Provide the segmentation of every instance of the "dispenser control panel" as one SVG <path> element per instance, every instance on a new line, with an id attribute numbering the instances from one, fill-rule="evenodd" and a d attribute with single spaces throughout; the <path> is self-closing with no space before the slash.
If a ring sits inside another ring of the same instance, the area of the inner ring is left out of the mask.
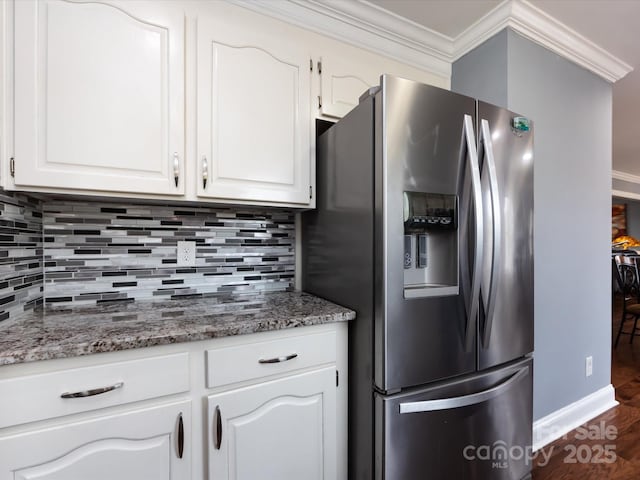
<path id="1" fill-rule="evenodd" d="M 403 199 L 403 208 L 405 233 L 415 233 L 424 232 L 435 229 L 457 229 L 457 203 L 455 195 L 438 194 L 419 192 L 409 192 L 405 191 Z"/>

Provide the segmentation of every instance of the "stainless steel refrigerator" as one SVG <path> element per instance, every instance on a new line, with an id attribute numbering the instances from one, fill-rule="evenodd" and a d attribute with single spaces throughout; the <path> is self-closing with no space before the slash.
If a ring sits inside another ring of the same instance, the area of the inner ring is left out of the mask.
<path id="1" fill-rule="evenodd" d="M 364 93 L 358 106 L 317 139 L 317 208 L 302 215 L 302 266 L 304 290 L 354 309 L 358 316 L 349 327 L 349 478 L 358 480 L 521 479 L 529 476 L 532 425 L 533 275 L 533 124 L 525 117 L 456 93 L 398 78 L 384 75 L 379 86 Z"/>

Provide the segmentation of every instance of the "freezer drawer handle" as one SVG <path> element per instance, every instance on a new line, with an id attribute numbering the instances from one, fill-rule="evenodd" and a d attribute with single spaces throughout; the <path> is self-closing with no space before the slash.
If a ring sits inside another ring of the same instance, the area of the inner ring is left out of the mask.
<path id="1" fill-rule="evenodd" d="M 103 394 L 123 387 L 124 383 L 119 381 L 118 383 L 105 387 L 75 392 L 65 392 L 60 395 L 62 399 L 79 398 L 88 397 Z"/>
<path id="2" fill-rule="evenodd" d="M 288 355 L 284 356 L 277 357 L 265 359 L 260 359 L 257 361 L 261 364 L 266 364 L 279 363 L 291 360 L 297 357 L 298 355 L 297 353 L 293 353 Z"/>
<path id="3" fill-rule="evenodd" d="M 527 376 L 529 371 L 529 366 L 522 368 L 503 383 L 484 391 L 468 395 L 456 397 L 441 399 L 416 402 L 401 403 L 399 407 L 400 409 L 400 414 L 426 412 L 451 409 L 482 403 L 502 394 L 520 380 Z"/>

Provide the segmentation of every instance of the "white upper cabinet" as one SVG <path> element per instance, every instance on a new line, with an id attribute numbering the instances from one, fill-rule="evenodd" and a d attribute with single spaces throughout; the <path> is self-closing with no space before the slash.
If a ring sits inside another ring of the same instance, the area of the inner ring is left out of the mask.
<path id="1" fill-rule="evenodd" d="M 224 18 L 211 16 L 199 16 L 197 21 L 197 134 L 198 196 L 235 200 L 248 200 L 309 205 L 310 199 L 312 153 L 311 149 L 310 78 L 310 57 L 307 51 L 267 22 L 251 24 L 235 24 Z"/>
<path id="2" fill-rule="evenodd" d="M 336 121 L 357 105 L 362 92 L 379 83 L 379 75 L 387 73 L 448 88 L 447 79 L 246 9 L 247 2 L 162 0 L 7 0 L 0 12 L 0 29 L 8 33 L 0 38 L 0 49 L 13 54 L 13 63 L 0 56 L 0 129 L 8 141 L 0 143 L 3 163 L 1 171 L 10 173 L 0 181 L 3 188 L 31 191 L 188 200 L 310 208 L 315 207 L 315 117 Z"/>
<path id="3" fill-rule="evenodd" d="M 184 13 L 175 7 L 161 2 L 78 2 L 54 0 L 23 0 L 15 2 L 15 186 L 177 195 L 184 192 Z"/>
<path id="4" fill-rule="evenodd" d="M 371 87 L 379 84 L 380 71 L 374 67 L 367 65 L 358 65 L 346 60 L 339 56 L 322 57 L 317 66 L 320 77 L 320 88 L 321 94 L 319 107 L 320 113 L 328 117 L 341 118 L 357 105 L 361 95 Z"/>
<path id="5" fill-rule="evenodd" d="M 389 74 L 446 88 L 448 84 L 432 75 L 383 57 L 375 56 L 367 52 L 362 52 L 358 54 L 337 52 L 332 49 L 324 53 L 317 64 L 317 73 L 320 78 L 320 95 L 317 107 L 320 115 L 334 119 L 341 118 L 357 105 L 362 94 L 370 88 L 380 84 L 380 75 Z"/>

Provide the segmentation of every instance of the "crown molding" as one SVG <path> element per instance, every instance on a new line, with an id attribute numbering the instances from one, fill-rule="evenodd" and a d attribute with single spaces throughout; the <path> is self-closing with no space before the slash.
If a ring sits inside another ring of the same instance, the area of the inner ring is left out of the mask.
<path id="1" fill-rule="evenodd" d="M 451 39 L 452 43 L 451 50 L 452 54 L 451 61 L 453 62 L 480 45 L 504 29 L 510 26 L 509 23 L 511 17 L 512 7 L 512 0 L 505 0 L 470 26 L 456 37 Z"/>
<path id="2" fill-rule="evenodd" d="M 614 179 L 628 182 L 638 184 L 640 184 L 640 176 L 620 171 L 614 170 L 612 170 L 612 179 Z"/>
<path id="3" fill-rule="evenodd" d="M 451 39 L 445 36 L 363 0 L 350 1 L 338 0 L 270 0 L 266 1 L 246 0 L 228 0 L 229 2 L 294 24 L 315 32 L 386 56 L 423 70 L 449 79 L 451 75 Z"/>
<path id="4" fill-rule="evenodd" d="M 616 170 L 612 170 L 612 180 L 618 180 L 628 182 L 633 184 L 640 185 L 640 176 Z M 638 200 L 640 200 L 640 194 L 635 192 L 630 192 L 626 190 L 619 190 L 614 187 L 612 189 L 612 196 L 617 197 Z"/>
<path id="5" fill-rule="evenodd" d="M 618 190 L 612 190 L 612 197 L 616 197 L 629 199 L 636 200 L 640 200 L 640 194 L 629 192 Z"/>
<path id="6" fill-rule="evenodd" d="M 505 28 L 510 28 L 528 39 L 600 76 L 610 82 L 615 82 L 633 70 L 631 66 L 606 51 L 588 39 L 525 0 L 505 0 L 455 38 L 448 37 L 383 9 L 364 0 L 227 0 L 230 2 L 258 12 L 269 15 L 319 33 L 389 57 L 446 78 L 451 78 L 451 63 Z"/>
<path id="7" fill-rule="evenodd" d="M 633 70 L 633 67 L 614 56 L 585 37 L 557 20 L 525 0 L 507 0 L 499 5 L 467 29 L 454 40 L 453 56 L 454 60 L 460 57 L 503 29 L 510 28 L 526 38 L 594 73 L 610 82 L 614 82 L 620 79 Z"/>

